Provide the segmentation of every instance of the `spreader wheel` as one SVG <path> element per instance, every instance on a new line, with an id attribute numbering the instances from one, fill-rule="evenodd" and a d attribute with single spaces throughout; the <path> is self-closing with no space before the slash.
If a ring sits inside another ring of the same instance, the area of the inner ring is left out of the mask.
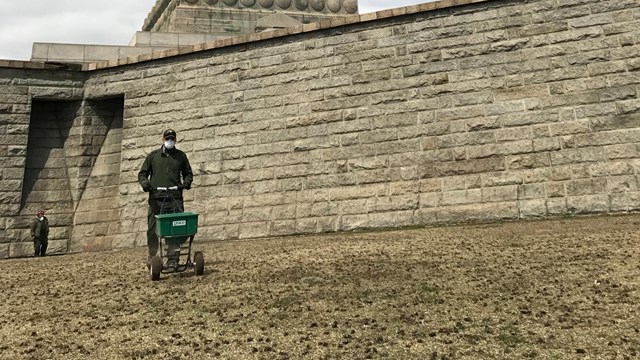
<path id="1" fill-rule="evenodd" d="M 156 255 L 152 257 L 151 261 L 150 272 L 151 280 L 153 281 L 157 281 L 160 279 L 160 275 L 162 270 L 162 261 L 160 257 Z"/>
<path id="2" fill-rule="evenodd" d="M 195 275 L 198 276 L 202 276 L 204 273 L 204 256 L 202 252 L 198 251 L 199 252 L 195 252 L 194 256 L 195 270 Z"/>

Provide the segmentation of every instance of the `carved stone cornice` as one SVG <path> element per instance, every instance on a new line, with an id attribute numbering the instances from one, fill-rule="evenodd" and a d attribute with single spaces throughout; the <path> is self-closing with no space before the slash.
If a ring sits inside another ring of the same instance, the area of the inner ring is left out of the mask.
<path id="1" fill-rule="evenodd" d="M 228 7 L 243 9 L 268 10 L 282 11 L 306 12 L 332 14 L 355 14 L 358 10 L 358 0 L 178 0 L 180 4 L 200 6 L 219 7 L 223 8 Z"/>

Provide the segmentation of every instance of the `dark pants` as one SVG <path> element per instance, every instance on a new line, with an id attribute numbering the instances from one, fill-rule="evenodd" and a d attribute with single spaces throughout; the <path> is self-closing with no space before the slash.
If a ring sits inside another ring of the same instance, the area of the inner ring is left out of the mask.
<path id="1" fill-rule="evenodd" d="M 149 206 L 148 211 L 148 222 L 147 239 L 149 254 L 149 256 L 153 256 L 158 253 L 159 241 L 155 232 L 156 222 L 155 215 L 161 214 L 161 209 L 163 206 L 163 198 L 152 198 L 150 197 L 148 202 Z M 169 199 L 164 204 L 163 212 L 183 212 L 184 207 L 182 198 L 174 198 L 172 203 Z"/>
<path id="2" fill-rule="evenodd" d="M 42 239 L 36 238 L 34 238 L 34 256 L 45 256 L 48 244 L 48 239 L 46 238 Z"/>

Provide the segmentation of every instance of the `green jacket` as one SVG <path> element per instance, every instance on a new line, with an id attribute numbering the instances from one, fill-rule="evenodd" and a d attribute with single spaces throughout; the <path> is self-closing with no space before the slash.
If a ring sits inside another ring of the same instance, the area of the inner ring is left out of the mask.
<path id="1" fill-rule="evenodd" d="M 42 240 L 48 239 L 49 231 L 49 227 L 48 220 L 45 216 L 43 221 L 37 218 L 33 221 L 31 225 L 30 232 L 32 238 L 36 238 Z"/>
<path id="2" fill-rule="evenodd" d="M 164 146 L 151 152 L 146 158 L 138 174 L 138 181 L 146 193 L 157 187 L 167 187 L 184 185 L 185 188 L 190 189 L 193 179 L 193 173 L 186 154 L 175 148 L 165 152 Z M 151 192 L 150 197 L 162 198 L 163 194 L 156 192 Z M 182 191 L 174 192 L 174 196 L 182 198 Z"/>

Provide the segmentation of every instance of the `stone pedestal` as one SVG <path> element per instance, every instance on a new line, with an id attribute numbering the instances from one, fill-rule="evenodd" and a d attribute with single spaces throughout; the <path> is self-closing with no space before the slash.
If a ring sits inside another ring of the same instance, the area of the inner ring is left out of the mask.
<path id="1" fill-rule="evenodd" d="M 256 24 L 259 19 L 277 13 L 283 14 L 302 23 L 312 23 L 328 18 L 357 14 L 358 10 L 358 0 L 215 0 L 159 0 L 156 4 L 144 23 L 143 30 L 153 32 L 206 33 L 221 36 L 231 36 L 252 33 L 256 32 Z"/>

